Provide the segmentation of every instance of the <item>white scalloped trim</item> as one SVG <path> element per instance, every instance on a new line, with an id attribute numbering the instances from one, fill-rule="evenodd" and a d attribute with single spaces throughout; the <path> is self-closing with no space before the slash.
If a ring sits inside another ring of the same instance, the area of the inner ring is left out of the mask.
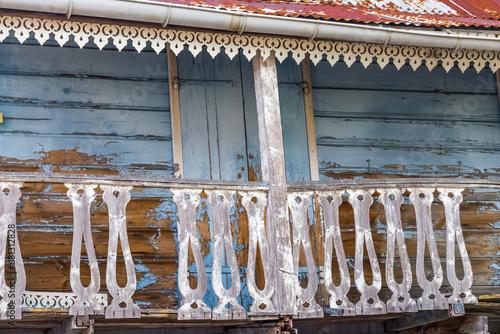
<path id="1" fill-rule="evenodd" d="M 32 32 L 36 40 L 42 45 L 49 39 L 51 32 L 60 46 L 64 46 L 72 36 L 81 49 L 92 40 L 101 49 L 108 44 L 110 39 L 120 52 L 130 40 L 137 52 L 141 52 L 149 42 L 154 50 L 159 53 L 165 49 L 167 42 L 175 54 L 179 54 L 188 44 L 188 50 L 195 56 L 201 52 L 203 46 L 207 46 L 207 51 L 213 58 L 223 50 L 232 59 L 240 49 L 249 61 L 255 56 L 259 49 L 265 59 L 274 51 L 277 59 L 281 62 L 291 54 L 297 63 L 301 62 L 308 53 L 312 62 L 316 65 L 324 56 L 332 66 L 343 56 L 344 62 L 350 67 L 359 57 L 362 64 L 367 67 L 375 61 L 381 68 L 385 67 L 392 57 L 394 66 L 399 69 L 408 61 L 413 70 L 424 64 L 430 71 L 438 65 L 438 61 L 442 61 L 443 68 L 448 71 L 455 65 L 463 72 L 472 64 L 479 73 L 488 62 L 490 69 L 495 73 L 500 67 L 500 52 L 493 51 L 461 50 L 399 46 L 327 41 L 312 41 L 301 39 L 231 34 L 227 33 L 212 33 L 119 25 L 63 20 L 10 16 L 0 16 L 0 43 L 13 31 L 16 38 L 23 44 Z"/>

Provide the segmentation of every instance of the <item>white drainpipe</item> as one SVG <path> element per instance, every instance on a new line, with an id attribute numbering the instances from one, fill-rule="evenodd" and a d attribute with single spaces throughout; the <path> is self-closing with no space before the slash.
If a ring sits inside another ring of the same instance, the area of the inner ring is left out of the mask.
<path id="1" fill-rule="evenodd" d="M 237 13 L 226 11 L 163 3 L 140 0 L 0 0 L 0 8 L 62 14 L 105 18 L 162 24 L 163 26 L 170 25 L 229 31 L 240 33 L 246 32 L 330 40 L 425 47 L 434 47 L 454 49 L 500 50 L 500 38 L 490 37 L 467 36 L 443 32 L 402 29 L 324 21 L 256 14 Z"/>

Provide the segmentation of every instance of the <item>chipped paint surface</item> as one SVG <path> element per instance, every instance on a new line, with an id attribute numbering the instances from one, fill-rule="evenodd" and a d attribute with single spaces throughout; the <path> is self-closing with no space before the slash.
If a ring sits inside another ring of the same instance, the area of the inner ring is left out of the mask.
<path id="1" fill-rule="evenodd" d="M 411 0 L 400 1 L 396 0 L 367 1 L 351 0 L 335 0 L 320 2 L 309 0 L 277 1 L 213 0 L 151 0 L 156 2 L 169 3 L 231 11 L 236 12 L 246 12 L 278 16 L 299 17 L 319 19 L 369 23 L 391 23 L 409 25 L 442 26 L 448 27 L 469 26 L 499 27 L 500 2 L 488 0 L 471 1 L 461 0 L 425 0 L 421 1 Z"/>

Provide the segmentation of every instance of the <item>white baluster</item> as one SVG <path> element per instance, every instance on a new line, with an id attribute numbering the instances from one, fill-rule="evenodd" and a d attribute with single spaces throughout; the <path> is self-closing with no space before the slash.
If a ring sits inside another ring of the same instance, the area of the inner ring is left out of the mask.
<path id="1" fill-rule="evenodd" d="M 448 280 L 453 289 L 453 294 L 448 299 L 449 304 L 462 303 L 469 303 L 478 304 L 478 299 L 471 293 L 471 288 L 473 281 L 473 273 L 469 257 L 466 248 L 460 221 L 460 204 L 463 200 L 462 189 L 438 188 L 439 193 L 439 198 L 443 203 L 445 209 L 447 237 L 447 265 L 446 267 Z M 461 281 L 457 278 L 455 264 L 455 240 L 458 245 L 464 271 L 464 277 Z"/>
<path id="2" fill-rule="evenodd" d="M 308 276 L 308 283 L 305 289 L 298 284 L 298 279 L 296 284 L 297 298 L 297 312 L 299 318 L 311 318 L 324 316 L 322 307 L 316 303 L 315 297 L 318 287 L 318 279 L 312 251 L 308 227 L 308 208 L 311 202 L 310 198 L 312 194 L 306 193 L 290 193 L 287 200 L 289 208 L 291 212 L 291 220 L 293 227 L 293 248 L 294 268 L 295 274 L 298 277 L 300 249 L 302 243 L 306 259 Z"/>
<path id="3" fill-rule="evenodd" d="M 105 317 L 108 318 L 141 318 L 141 313 L 140 308 L 135 304 L 131 298 L 135 291 L 136 287 L 136 275 L 133 261 L 129 245 L 126 224 L 126 206 L 130 199 L 130 194 L 129 192 L 132 187 L 115 186 L 108 186 L 100 185 L 101 189 L 104 191 L 103 198 L 108 207 L 109 217 L 109 236 L 106 279 L 106 284 L 109 292 L 113 298 L 111 304 L 107 307 Z M 119 239 L 121 242 L 121 246 L 125 264 L 127 276 L 127 285 L 123 288 L 119 287 L 116 278 L 116 267 L 118 243 Z M 125 308 L 120 306 L 121 303 L 126 303 Z"/>
<path id="4" fill-rule="evenodd" d="M 275 289 L 275 281 L 272 272 L 269 249 L 266 234 L 264 218 L 264 213 L 267 203 L 267 197 L 265 193 L 261 192 L 239 192 L 242 196 L 242 204 L 245 208 L 248 216 L 249 232 L 248 257 L 247 274 L 247 282 L 250 295 L 254 300 L 253 304 L 250 309 L 253 314 L 271 313 L 275 313 L 275 308 L 271 298 Z M 264 289 L 260 290 L 257 285 L 255 272 L 256 270 L 257 245 L 259 245 L 264 274 L 265 284 Z M 265 305 L 265 308 L 261 309 L 260 305 Z"/>
<path id="5" fill-rule="evenodd" d="M 404 238 L 401 216 L 401 205 L 404 200 L 401 189 L 393 188 L 395 189 L 382 189 L 377 191 L 380 193 L 379 201 L 384 205 L 386 215 L 387 229 L 387 245 L 386 268 L 386 279 L 387 285 L 392 293 L 391 299 L 387 301 L 387 312 L 417 312 L 417 306 L 415 301 L 410 297 L 409 293 L 412 283 L 412 273 L 408 255 Z M 394 276 L 394 267 L 395 251 L 396 243 L 403 273 L 402 283 L 397 283 Z"/>
<path id="6" fill-rule="evenodd" d="M 318 201 L 322 209 L 324 220 L 325 231 L 324 252 L 324 276 L 325 286 L 330 296 L 329 302 L 330 308 L 342 310 L 344 315 L 355 315 L 355 305 L 349 301 L 347 297 L 350 287 L 350 276 L 342 241 L 339 220 L 339 207 L 342 203 L 341 191 L 334 191 L 332 192 L 322 192 L 318 193 Z M 332 259 L 333 245 L 335 248 L 335 252 L 340 275 L 340 283 L 338 287 L 334 285 L 332 277 Z"/>
<path id="7" fill-rule="evenodd" d="M 376 255 L 370 226 L 369 209 L 373 202 L 372 194 L 374 190 L 347 190 L 349 197 L 349 202 L 354 209 L 356 242 L 355 243 L 355 280 L 356 286 L 361 295 L 359 302 L 356 305 L 356 313 L 365 315 L 376 314 L 386 314 L 386 305 L 379 299 L 378 292 L 380 291 L 382 282 L 380 269 Z M 365 280 L 363 261 L 364 246 L 365 242 L 369 258 L 373 277 L 373 281 L 372 285 L 368 285 Z"/>
<path id="8" fill-rule="evenodd" d="M 193 189 L 189 190 L 179 189 L 170 189 L 174 195 L 173 199 L 177 206 L 177 224 L 179 253 L 178 257 L 179 261 L 178 266 L 178 286 L 181 297 L 181 305 L 178 311 L 178 320 L 199 319 L 211 319 L 211 309 L 203 302 L 203 298 L 207 290 L 207 277 L 203 261 L 196 223 L 196 211 L 199 205 L 201 189 Z M 196 289 L 191 288 L 189 282 L 189 271 L 188 267 L 189 255 L 189 244 L 191 248 L 197 270 L 198 281 Z"/>
<path id="9" fill-rule="evenodd" d="M 73 206 L 73 238 L 70 277 L 70 284 L 77 297 L 74 304 L 70 308 L 69 315 L 85 315 L 104 314 L 104 309 L 102 304 L 96 302 L 97 294 L 100 288 L 100 275 L 94 248 L 91 229 L 90 215 L 91 205 L 96 195 L 94 191 L 96 185 L 65 184 L 68 189 L 67 195 L 71 199 Z M 80 267 L 81 257 L 82 237 L 85 245 L 89 262 L 91 277 L 91 282 L 87 287 L 83 287 L 81 280 L 81 274 Z M 78 191 L 82 191 L 81 195 Z"/>
<path id="10" fill-rule="evenodd" d="M 431 210 L 431 206 L 434 199 L 433 193 L 435 188 L 409 188 L 410 194 L 409 199 L 413 204 L 415 209 L 417 226 L 417 260 L 416 269 L 417 281 L 419 285 L 423 290 L 422 296 L 418 299 L 417 304 L 419 310 L 447 309 L 448 304 L 446 299 L 439 290 L 443 281 L 443 273 L 433 231 Z M 426 241 L 428 247 L 432 265 L 433 277 L 432 281 L 428 280 L 426 275 L 424 262 L 425 252 L 425 247 Z"/>
<path id="11" fill-rule="evenodd" d="M 0 183 L 0 295 L 2 298 L 0 301 L 0 319 L 8 319 L 13 320 L 22 318 L 22 295 L 25 290 L 26 284 L 26 278 L 23 261 L 18 239 L 16 216 L 16 209 L 18 201 L 21 196 L 20 186 L 22 188 L 22 183 Z M 5 266 L 7 258 L 7 269 Z"/>
<path id="12" fill-rule="evenodd" d="M 212 207 L 214 257 L 212 273 L 212 280 L 213 288 L 218 298 L 218 305 L 212 310 L 212 319 L 217 320 L 242 319 L 246 319 L 246 313 L 243 307 L 238 304 L 237 297 L 241 290 L 241 285 L 238 267 L 234 248 L 230 222 L 230 210 L 234 203 L 232 193 L 228 191 L 220 191 L 215 190 L 206 192 L 208 195 L 208 201 Z M 222 280 L 222 256 L 224 253 L 229 263 L 232 283 L 231 288 L 228 289 L 224 288 Z M 225 306 L 229 304 L 231 308 Z"/>

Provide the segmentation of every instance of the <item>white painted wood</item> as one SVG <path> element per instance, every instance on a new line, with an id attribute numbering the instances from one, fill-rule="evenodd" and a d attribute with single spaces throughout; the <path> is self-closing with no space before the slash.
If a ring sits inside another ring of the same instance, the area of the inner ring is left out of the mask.
<path id="1" fill-rule="evenodd" d="M 96 196 L 94 189 L 98 186 L 96 185 L 64 184 L 68 189 L 67 195 L 71 199 L 73 207 L 73 238 L 70 277 L 70 282 L 72 289 L 77 296 L 74 304 L 70 308 L 69 315 L 85 315 L 104 314 L 104 308 L 102 304 L 96 302 L 97 294 L 100 288 L 100 275 L 92 237 L 90 215 L 91 205 Z M 90 284 L 84 288 L 81 281 L 81 272 L 80 268 L 82 249 L 82 240 L 85 245 L 89 263 L 91 276 Z"/>
<path id="2" fill-rule="evenodd" d="M 126 208 L 127 204 L 130 200 L 130 191 L 133 187 L 107 186 L 100 186 L 103 191 L 103 198 L 108 207 L 109 219 L 109 236 L 107 261 L 106 282 L 107 288 L 110 294 L 113 298 L 111 304 L 107 307 L 105 317 L 108 318 L 141 318 L 141 313 L 140 308 L 133 302 L 132 297 L 136 289 L 136 276 L 134 264 L 129 245 L 126 224 Z M 123 288 L 119 286 L 116 279 L 116 268 L 118 244 L 119 239 L 120 240 L 127 276 L 127 285 Z M 125 307 L 120 306 L 121 303 L 126 303 Z"/>
<path id="3" fill-rule="evenodd" d="M 378 294 L 381 288 L 382 282 L 381 273 L 375 250 L 370 226 L 369 209 L 373 202 L 372 194 L 374 190 L 362 189 L 352 190 L 346 190 L 349 195 L 349 202 L 353 208 L 355 221 L 355 280 L 356 286 L 361 295 L 358 303 L 356 303 L 356 315 L 386 314 L 386 305 L 379 299 Z M 365 280 L 363 265 L 363 256 L 365 243 L 370 262 L 373 280 L 372 284 L 368 285 Z"/>
<path id="4" fill-rule="evenodd" d="M 178 252 L 178 286 L 181 297 L 181 305 L 178 311 L 178 320 L 203 319 L 211 319 L 211 309 L 203 302 L 203 298 L 207 290 L 207 277 L 203 261 L 196 223 L 196 214 L 200 201 L 200 197 L 201 189 L 170 189 L 173 194 L 173 199 L 177 207 L 177 212 Z M 189 247 L 190 245 L 196 267 L 198 280 L 196 289 L 191 289 L 189 281 Z"/>
<path id="5" fill-rule="evenodd" d="M 393 294 L 390 299 L 386 303 L 388 313 L 413 312 L 417 312 L 417 306 L 415 301 L 408 295 L 412 285 L 412 272 L 404 238 L 401 216 L 401 205 L 404 200 L 402 193 L 405 191 L 397 187 L 388 189 L 378 189 L 380 194 L 379 199 L 384 206 L 387 225 L 387 244 L 386 267 L 386 279 L 387 285 Z M 401 283 L 397 283 L 394 276 L 394 261 L 396 254 L 396 244 L 400 260 L 403 278 Z"/>
<path id="6" fill-rule="evenodd" d="M 418 299 L 417 304 L 419 310 L 446 309 L 449 307 L 446 299 L 439 290 L 443 281 L 443 273 L 434 235 L 432 223 L 431 206 L 434 199 L 434 188 L 407 188 L 410 193 L 409 199 L 413 204 L 415 209 L 417 226 L 417 256 L 416 271 L 417 281 L 419 285 L 423 290 L 422 296 Z M 432 272 L 433 276 L 432 281 L 428 280 L 424 264 L 426 242 L 428 247 L 432 265 Z"/>
<path id="7" fill-rule="evenodd" d="M 260 192 L 240 192 L 239 193 L 242 197 L 241 201 L 247 213 L 249 229 L 248 254 L 247 275 L 247 283 L 249 292 L 254 301 L 250 309 L 251 315 L 275 313 L 276 311 L 274 304 L 270 299 L 275 290 L 275 279 L 273 276 L 273 269 L 271 266 L 271 256 L 266 234 L 265 225 L 264 214 L 267 203 L 267 198 L 266 193 Z M 265 283 L 263 291 L 258 288 L 256 280 L 256 268 L 257 248 L 259 246 L 264 274 Z"/>
<path id="8" fill-rule="evenodd" d="M 277 74 L 275 58 L 273 53 L 265 58 L 259 52 L 253 59 L 254 76 L 259 133 L 259 138 L 261 158 L 262 180 L 269 184 L 268 203 L 266 215 L 269 246 L 276 252 L 271 252 L 275 278 L 277 283 L 273 301 L 281 315 L 291 315 L 295 313 L 295 302 L 296 294 L 295 289 L 297 277 L 294 271 L 290 233 L 286 203 L 287 195 L 286 174 L 279 98 Z"/>
<path id="9" fill-rule="evenodd" d="M 172 133 L 173 158 L 174 168 L 174 178 L 182 178 L 184 174 L 183 170 L 182 136 L 181 125 L 179 91 L 179 85 L 177 63 L 177 57 L 168 45 L 167 49 L 168 67 L 170 102 L 170 109 Z"/>
<path id="10" fill-rule="evenodd" d="M 453 294 L 448 299 L 449 304 L 462 303 L 467 303 L 478 304 L 478 298 L 472 294 L 471 288 L 473 281 L 473 273 L 469 257 L 466 248 L 460 221 L 460 204 L 463 200 L 462 192 L 464 188 L 438 188 L 437 190 L 440 192 L 439 197 L 443 204 L 445 209 L 447 237 L 446 253 L 446 269 L 448 281 L 453 288 Z M 464 278 L 460 281 L 457 277 L 455 265 L 455 242 L 457 243 L 463 267 Z"/>
<path id="11" fill-rule="evenodd" d="M 330 296 L 329 303 L 329 308 L 342 310 L 344 316 L 353 316 L 356 314 L 354 304 L 348 300 L 347 295 L 349 291 L 351 282 L 350 275 L 342 241 L 339 220 L 339 207 L 342 203 L 342 198 L 341 196 L 344 191 L 332 191 L 330 192 L 318 192 L 318 201 L 321 207 L 323 216 L 325 233 L 324 242 L 324 278 L 325 286 Z M 335 247 L 335 253 L 340 275 L 340 282 L 338 286 L 333 283 L 332 272 L 333 247 Z"/>
<path id="12" fill-rule="evenodd" d="M 314 114 L 312 90 L 310 67 L 310 62 L 308 54 L 301 63 L 303 84 L 304 93 L 303 91 L 305 109 L 306 123 L 309 153 L 310 172 L 311 176 L 311 181 L 319 181 L 319 170 L 315 127 Z"/>
<path id="13" fill-rule="evenodd" d="M 233 196 L 233 192 L 227 191 L 215 191 L 206 191 L 208 196 L 207 200 L 212 209 L 213 235 L 213 256 L 212 281 L 213 289 L 218 298 L 218 304 L 212 311 L 212 319 L 217 320 L 246 319 L 246 313 L 243 307 L 238 303 L 237 298 L 241 290 L 241 284 L 237 262 L 232 237 L 230 219 L 230 211 L 234 204 Z M 223 256 L 225 256 L 229 265 L 231 277 L 231 287 L 227 289 L 224 287 L 222 279 L 222 264 Z"/>
<path id="14" fill-rule="evenodd" d="M 16 216 L 16 209 L 18 201 L 21 196 L 21 191 L 22 183 L 13 183 L 1 182 L 0 185 L 0 298 L 0 319 L 6 319 L 13 320 L 22 318 L 22 296 L 26 286 L 26 278 L 25 271 L 18 239 Z"/>
<path id="15" fill-rule="evenodd" d="M 311 203 L 311 199 L 312 193 L 300 193 L 294 192 L 289 194 L 287 199 L 288 207 L 291 213 L 291 221 L 293 228 L 293 254 L 295 275 L 298 276 L 299 268 L 300 249 L 303 248 L 307 267 L 307 286 L 305 289 L 300 286 L 298 280 L 295 287 L 297 296 L 296 304 L 298 318 L 315 318 L 324 316 L 322 307 L 316 303 L 315 299 L 318 286 L 318 278 L 311 245 L 308 226 L 308 209 Z"/>

